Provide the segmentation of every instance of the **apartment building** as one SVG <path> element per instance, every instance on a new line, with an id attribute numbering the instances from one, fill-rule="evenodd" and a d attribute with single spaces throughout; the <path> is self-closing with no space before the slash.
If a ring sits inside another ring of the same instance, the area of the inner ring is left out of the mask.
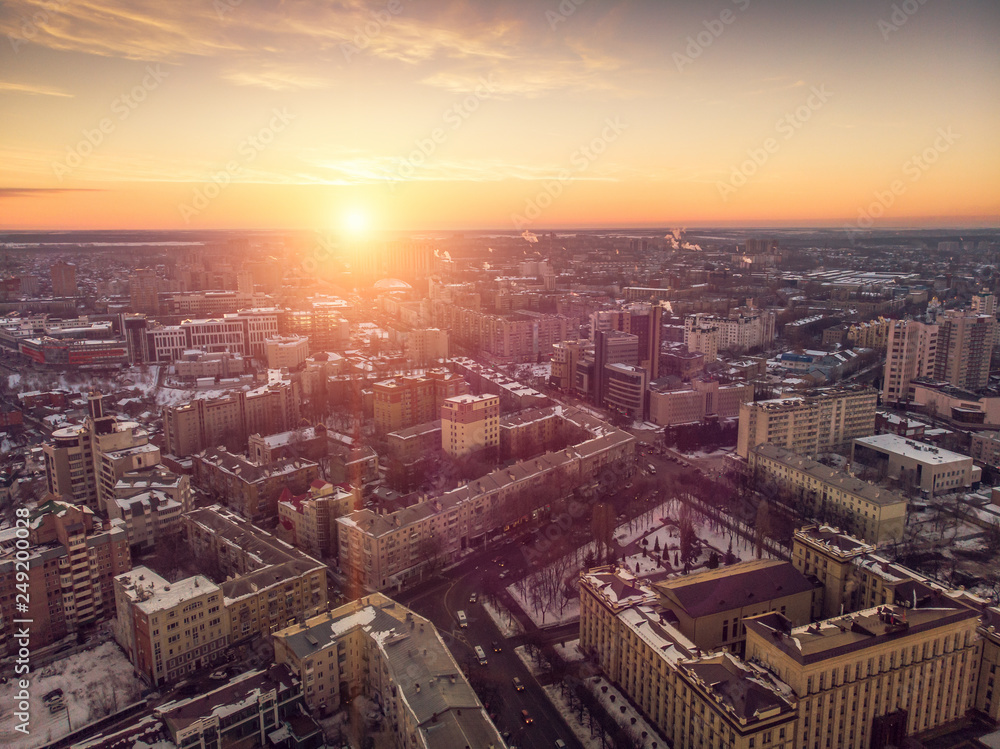
<path id="1" fill-rule="evenodd" d="M 302 427 L 287 431 L 267 435 L 253 434 L 249 436 L 247 453 L 251 461 L 258 464 L 266 464 L 288 458 L 302 458 L 317 462 L 328 456 L 331 449 L 331 438 L 325 424 L 319 423 L 314 426 Z"/>
<path id="2" fill-rule="evenodd" d="M 586 341 L 574 340 L 559 342 L 553 345 L 550 380 L 554 386 L 564 391 L 574 390 L 577 364 L 582 357 L 587 346 Z"/>
<path id="3" fill-rule="evenodd" d="M 160 282 L 154 269 L 145 268 L 136 270 L 129 275 L 130 311 L 135 312 L 156 315 L 160 312 L 159 294 Z"/>
<path id="4" fill-rule="evenodd" d="M 308 491 L 294 496 L 287 488 L 278 500 L 279 533 L 284 532 L 289 543 L 320 559 L 337 556 L 337 532 L 336 519 L 360 508 L 361 494 L 358 489 L 347 485 L 334 485 L 322 480 L 315 480 L 310 485 Z"/>
<path id="5" fill-rule="evenodd" d="M 304 308 L 286 311 L 280 318 L 280 334 L 285 335 L 299 335 L 308 337 L 311 351 L 342 351 L 350 340 L 350 325 L 346 317 L 350 309 L 346 302 L 338 300 L 311 300 Z"/>
<path id="6" fill-rule="evenodd" d="M 561 411 L 556 407 L 547 407 L 524 410 L 501 419 L 499 423 L 500 447 L 500 460 L 507 460 L 513 458 L 526 458 L 545 451 L 560 436 L 576 441 L 584 438 L 585 433 L 571 425 L 561 417 Z"/>
<path id="7" fill-rule="evenodd" d="M 287 369 L 292 370 L 297 369 L 304 364 L 310 353 L 309 339 L 305 336 L 298 335 L 296 336 L 277 336 L 265 339 L 264 343 L 267 365 L 269 369 Z"/>
<path id="8" fill-rule="evenodd" d="M 406 376 L 375 383 L 373 387 L 375 427 L 381 433 L 404 429 L 440 418 L 442 406 L 445 399 L 470 393 L 469 386 L 461 376 L 444 370 L 431 370 L 422 376 Z"/>
<path id="9" fill-rule="evenodd" d="M 714 362 L 718 359 L 719 343 L 721 335 L 718 327 L 707 322 L 698 325 L 686 326 L 684 334 L 687 351 L 693 353 L 699 353 L 703 355 L 702 364 L 709 364 Z"/>
<path id="10" fill-rule="evenodd" d="M 912 320 L 893 320 L 888 331 L 883 393 L 886 403 L 906 403 L 914 400 L 915 394 L 912 384 L 916 379 L 931 379 L 938 382 L 945 382 L 960 390 L 979 391 L 988 385 L 990 359 L 997 337 L 998 324 L 995 315 L 983 314 L 974 310 L 946 310 L 933 324 Z"/>
<path id="11" fill-rule="evenodd" d="M 852 461 L 874 468 L 879 474 L 898 481 L 902 486 L 919 490 L 930 496 L 966 490 L 981 480 L 981 467 L 975 466 L 972 457 L 952 452 L 926 443 L 917 442 L 895 434 L 883 434 L 858 438 L 853 441 Z"/>
<path id="12" fill-rule="evenodd" d="M 302 684 L 284 665 L 277 664 L 266 669 L 245 672 L 204 695 L 168 702 L 154 710 L 156 721 L 164 727 L 166 740 L 178 747 L 202 749 L 224 749 L 272 744 L 271 737 L 280 737 L 291 746 L 303 747 L 320 745 L 324 739 L 320 727 L 302 712 Z"/>
<path id="13" fill-rule="evenodd" d="M 265 464 L 258 464 L 243 456 L 222 449 L 203 452 L 192 457 L 193 481 L 204 491 L 218 498 L 234 511 L 242 516 L 251 520 L 274 519 L 277 515 L 277 504 L 280 496 L 286 489 L 294 494 L 300 494 L 306 492 L 311 483 L 319 478 L 319 466 L 315 463 L 301 458 L 286 458 Z"/>
<path id="14" fill-rule="evenodd" d="M 67 497 L 96 511 L 107 514 L 107 503 L 114 500 L 114 485 L 125 472 L 157 465 L 160 461 L 160 449 L 148 443 L 148 433 L 136 423 L 120 421 L 112 416 L 104 416 L 102 395 L 95 393 L 88 397 L 88 415 L 82 425 L 63 427 L 52 432 L 52 440 L 43 445 L 47 487 L 50 494 Z"/>
<path id="15" fill-rule="evenodd" d="M 318 714 L 326 714 L 358 696 L 376 699 L 383 708 L 386 724 L 392 727 L 396 746 L 402 749 L 449 749 L 462 746 L 504 748 L 505 743 L 432 623 L 377 592 L 274 633 L 275 662 L 285 665 L 302 682 L 305 705 Z"/>
<path id="16" fill-rule="evenodd" d="M 840 387 L 812 391 L 799 395 L 741 404 L 736 453 L 744 459 L 748 459 L 750 450 L 760 444 L 769 443 L 806 455 L 845 450 L 855 438 L 868 436 L 874 434 L 875 412 L 877 393 L 874 389 L 862 387 Z"/>
<path id="17" fill-rule="evenodd" d="M 222 590 L 203 575 L 198 575 L 172 583 L 146 567 L 141 566 L 113 578 L 116 609 L 115 638 L 144 682 L 154 687 L 176 681 L 189 672 L 196 671 L 224 660 L 229 642 L 229 620 L 225 615 Z"/>
<path id="18" fill-rule="evenodd" d="M 454 357 L 447 362 L 450 370 L 459 375 L 467 382 L 472 392 L 492 394 L 500 396 L 500 406 L 503 413 L 549 405 L 551 401 L 548 397 L 536 390 L 492 368 L 465 357 Z"/>
<path id="19" fill-rule="evenodd" d="M 987 431 L 980 431 L 972 435 L 971 442 L 970 456 L 977 462 L 989 467 L 1000 467 L 1000 436 L 997 432 Z"/>
<path id="20" fill-rule="evenodd" d="M 498 396 L 489 394 L 479 395 L 464 394 L 444 399 L 441 408 L 441 449 L 453 457 L 461 457 L 484 450 L 497 448 L 499 444 L 499 416 L 500 408 Z"/>
<path id="21" fill-rule="evenodd" d="M 684 342 L 690 350 L 694 350 L 689 343 L 692 331 L 717 329 L 716 347 L 718 351 L 743 351 L 753 348 L 767 348 L 773 343 L 775 336 L 775 314 L 769 311 L 749 309 L 740 309 L 725 317 L 701 313 L 690 315 L 685 318 L 685 337 Z"/>
<path id="22" fill-rule="evenodd" d="M 435 327 L 447 330 L 453 338 L 477 350 L 479 354 L 497 363 L 537 362 L 539 356 L 550 356 L 555 343 L 576 339 L 579 332 L 579 319 L 557 315 L 542 314 L 528 311 L 519 311 L 506 315 L 488 314 L 477 309 L 460 306 L 440 299 L 432 300 L 432 317 Z"/>
<path id="23" fill-rule="evenodd" d="M 159 540 L 176 538 L 181 532 L 181 515 L 193 508 L 189 476 L 174 473 L 161 466 L 127 473 L 117 481 L 114 489 L 115 499 L 106 505 L 110 517 L 122 520 L 127 532 L 130 546 L 142 548 L 153 548 Z"/>
<path id="24" fill-rule="evenodd" d="M 410 330 L 405 333 L 403 348 L 405 357 L 416 366 L 424 366 L 449 358 L 449 331 L 436 328 L 419 328 Z"/>
<path id="25" fill-rule="evenodd" d="M 297 426 L 301 418 L 301 388 L 297 379 L 274 376 L 267 384 L 248 391 L 232 391 L 220 396 L 198 398 L 181 405 L 163 407 L 163 430 L 167 452 L 176 457 L 184 457 L 203 450 L 224 446 L 231 449 L 241 449 L 251 434 L 269 435 L 290 430 Z"/>
<path id="26" fill-rule="evenodd" d="M 856 323 L 849 326 L 846 332 L 846 340 L 851 346 L 879 350 L 886 350 L 889 342 L 889 332 L 895 321 L 880 316 L 878 319 L 865 322 Z"/>
<path id="27" fill-rule="evenodd" d="M 75 297 L 78 293 L 76 274 L 76 265 L 62 260 L 58 260 L 50 266 L 50 272 L 53 297 Z"/>
<path id="28" fill-rule="evenodd" d="M 995 314 L 979 314 L 969 310 L 947 310 L 938 319 L 939 332 L 933 376 L 935 380 L 947 382 L 958 388 L 975 391 L 985 388 L 989 380 L 991 355 L 996 341 L 998 324 Z"/>
<path id="29" fill-rule="evenodd" d="M 195 509 L 184 516 L 186 543 L 192 554 L 202 564 L 219 571 L 225 611 L 231 644 L 241 644 L 288 626 L 299 618 L 314 616 L 327 609 L 327 567 L 319 561 L 219 506 Z"/>
<path id="30" fill-rule="evenodd" d="M 686 383 L 671 381 L 651 384 L 649 391 L 649 418 L 655 424 L 662 426 L 673 426 L 704 421 L 706 417 L 715 415 L 721 418 L 734 418 L 740 414 L 740 405 L 753 400 L 753 385 L 745 382 L 726 384 L 721 384 L 717 381 L 698 378 Z"/>
<path id="31" fill-rule="evenodd" d="M 114 616 L 113 577 L 131 568 L 131 558 L 126 531 L 120 520 L 104 521 L 87 506 L 49 498 L 32 511 L 27 520 L 27 559 L 18 541 L 24 539 L 16 527 L 0 531 L 0 623 L 0 654 L 6 655 L 14 648 L 12 619 L 28 619 L 32 621 L 31 646 L 38 649 Z M 17 592 L 31 591 L 28 612 L 16 612 Z M 28 579 L 23 579 L 26 566 Z"/>
<path id="32" fill-rule="evenodd" d="M 379 590 L 419 576 L 436 564 L 453 560 L 464 550 L 481 544 L 488 536 L 536 515 L 545 509 L 553 492 L 568 493 L 573 487 L 591 484 L 604 475 L 627 477 L 635 465 L 635 438 L 577 409 L 563 409 L 562 416 L 573 428 L 586 430 L 586 438 L 568 448 L 519 462 L 492 472 L 440 496 L 391 513 L 377 514 L 370 510 L 361 510 L 337 519 L 338 526 L 340 566 L 352 585 L 362 589 Z"/>
<path id="33" fill-rule="evenodd" d="M 854 477 L 846 472 L 825 465 L 776 445 L 762 444 L 751 450 L 748 461 L 751 472 L 761 481 L 771 481 L 790 491 L 808 512 L 837 524 L 845 531 L 874 544 L 880 544 L 903 540 L 905 530 L 908 502 L 905 496 Z"/>

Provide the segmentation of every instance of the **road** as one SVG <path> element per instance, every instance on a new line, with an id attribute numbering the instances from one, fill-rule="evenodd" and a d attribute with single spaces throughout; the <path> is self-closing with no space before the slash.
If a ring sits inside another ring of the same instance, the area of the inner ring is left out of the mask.
<path id="1" fill-rule="evenodd" d="M 514 652 L 514 647 L 524 642 L 524 636 L 506 640 L 483 607 L 483 596 L 488 592 L 498 594 L 526 564 L 520 544 L 508 542 L 502 546 L 494 546 L 469 556 L 449 579 L 437 579 L 395 596 L 399 602 L 426 617 L 436 625 L 456 660 L 468 675 L 501 733 L 510 732 L 509 746 L 551 749 L 560 738 L 570 747 L 581 747 L 575 736 L 552 706 L 542 688 Z M 557 636 L 561 638 L 575 638 L 577 624 L 559 628 Z M 474 652 L 476 644 L 486 650 L 487 666 L 481 666 Z M 459 626 L 456 614 L 460 609 L 466 613 L 468 625 L 465 629 Z M 521 717 L 521 710 L 527 710 L 533 722 L 526 726 Z M 525 687 L 518 692 L 512 683 L 517 676 Z M 469 602 L 473 593 L 477 593 L 477 603 Z M 493 643 L 499 644 L 500 652 L 494 652 Z M 506 570 L 509 577 L 499 579 Z M 502 566 L 493 560 L 502 560 Z"/>

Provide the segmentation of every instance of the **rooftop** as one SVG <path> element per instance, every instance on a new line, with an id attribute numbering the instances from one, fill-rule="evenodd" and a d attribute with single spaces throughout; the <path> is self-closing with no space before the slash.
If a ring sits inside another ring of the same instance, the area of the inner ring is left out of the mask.
<path id="1" fill-rule="evenodd" d="M 895 434 L 884 434 L 854 439 L 854 445 L 863 445 L 877 450 L 895 454 L 904 458 L 931 465 L 941 465 L 950 463 L 971 462 L 972 460 L 969 456 L 958 454 L 930 444 L 918 442 Z"/>
<path id="2" fill-rule="evenodd" d="M 697 618 L 813 590 L 817 585 L 799 572 L 791 563 L 778 560 L 754 560 L 693 574 L 668 579 L 653 585 L 663 596 L 663 605 L 670 608 L 673 603 L 690 617 Z"/>

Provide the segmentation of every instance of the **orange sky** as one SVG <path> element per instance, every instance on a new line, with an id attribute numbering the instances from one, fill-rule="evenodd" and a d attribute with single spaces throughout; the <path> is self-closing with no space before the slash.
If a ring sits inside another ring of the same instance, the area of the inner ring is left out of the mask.
<path id="1" fill-rule="evenodd" d="M 990 0 L 913 3 L 911 16 L 890 3 L 855 0 L 823 4 L 773 0 L 720 0 L 716 3 L 571 0 L 561 2 L 308 2 L 261 0 L 90 0 L 9 0 L 0 9 L 0 136 L 0 228 L 338 228 L 347 220 L 376 229 L 570 227 L 737 223 L 855 223 L 870 215 L 878 227 L 934 222 L 996 225 L 1000 209 L 1000 140 L 995 136 L 1000 113 L 1000 6 Z"/>

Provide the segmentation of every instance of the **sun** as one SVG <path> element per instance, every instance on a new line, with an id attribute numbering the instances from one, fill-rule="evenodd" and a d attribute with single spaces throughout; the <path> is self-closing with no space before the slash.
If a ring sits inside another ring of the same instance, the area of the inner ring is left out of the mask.
<path id="1" fill-rule="evenodd" d="M 366 212 L 360 209 L 351 209 L 342 215 L 342 228 L 345 234 L 356 238 L 367 234 L 369 227 L 369 217 Z"/>

